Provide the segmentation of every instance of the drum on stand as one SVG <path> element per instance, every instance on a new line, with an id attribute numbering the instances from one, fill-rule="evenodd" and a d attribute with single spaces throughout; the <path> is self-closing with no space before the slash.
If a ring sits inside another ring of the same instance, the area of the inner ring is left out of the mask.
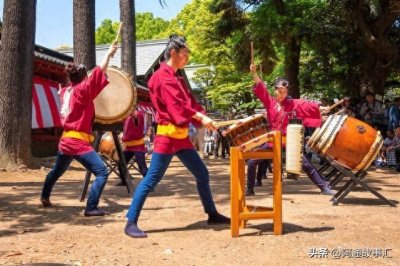
<path id="1" fill-rule="evenodd" d="M 109 83 L 95 99 L 94 101 L 95 109 L 95 122 L 102 124 L 111 124 L 121 122 L 131 114 L 135 107 L 137 102 L 137 91 L 132 77 L 120 69 L 115 67 L 109 67 L 106 72 L 108 77 Z"/>
<path id="2" fill-rule="evenodd" d="M 267 136 L 268 130 L 268 124 L 266 119 L 263 114 L 256 114 L 241 120 L 239 122 L 228 127 L 222 134 L 227 137 L 229 144 L 238 148 L 245 151 L 250 150 L 265 143 L 270 137 Z"/>
<path id="3" fill-rule="evenodd" d="M 369 125 L 364 122 L 348 116 L 346 115 L 331 115 L 323 125 L 323 126 L 315 131 L 307 143 L 308 146 L 315 152 L 336 161 L 341 165 L 355 171 L 362 171 L 367 169 L 375 159 L 379 152 L 383 143 L 383 140 L 381 134 Z"/>
<path id="4" fill-rule="evenodd" d="M 117 162 L 119 161 L 119 157 L 117 152 L 113 138 L 113 136 L 111 132 L 107 132 L 102 135 L 101 140 L 99 146 L 99 153 L 104 156 L 108 159 Z M 122 132 L 118 137 L 121 144 L 123 150 L 122 137 Z"/>

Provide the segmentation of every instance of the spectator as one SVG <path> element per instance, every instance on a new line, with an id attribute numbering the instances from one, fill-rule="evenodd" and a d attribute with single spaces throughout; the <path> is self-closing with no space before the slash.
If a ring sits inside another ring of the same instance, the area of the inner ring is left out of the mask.
<path id="1" fill-rule="evenodd" d="M 375 96 L 373 92 L 368 92 L 365 97 L 365 101 L 362 106 L 360 112 L 360 114 L 363 120 L 374 127 L 378 128 L 381 132 L 385 132 L 386 129 L 385 129 L 383 121 L 384 119 L 384 111 L 382 108 L 381 104 L 377 101 L 375 100 Z"/>
<path id="2" fill-rule="evenodd" d="M 218 129 L 213 131 L 214 153 L 214 159 L 218 158 L 219 154 L 219 150 L 221 139 L 220 133 L 219 133 Z"/>
<path id="3" fill-rule="evenodd" d="M 207 129 L 204 138 L 204 156 L 208 157 L 209 155 L 213 153 L 213 149 L 214 141 L 213 132 L 211 130 Z"/>
<path id="4" fill-rule="evenodd" d="M 381 156 L 383 160 L 383 165 L 380 166 L 382 166 L 386 165 L 390 167 L 398 165 L 397 164 L 397 162 L 395 152 L 393 149 L 388 151 L 388 147 L 392 146 L 394 142 L 394 135 L 392 130 L 388 130 L 386 133 L 386 137 L 387 136 L 384 141 L 381 152 Z"/>
<path id="5" fill-rule="evenodd" d="M 395 153 L 397 165 L 396 171 L 400 172 L 400 127 L 397 127 L 395 131 L 395 137 L 394 137 L 392 145 L 391 145 L 387 148 L 387 152 L 389 152 L 393 150 Z"/>
<path id="6" fill-rule="evenodd" d="M 400 97 L 396 97 L 393 101 L 393 103 L 390 108 L 389 113 L 389 120 L 388 125 L 390 127 L 388 128 L 393 130 L 400 126 L 400 108 L 399 110 L 400 102 Z"/>

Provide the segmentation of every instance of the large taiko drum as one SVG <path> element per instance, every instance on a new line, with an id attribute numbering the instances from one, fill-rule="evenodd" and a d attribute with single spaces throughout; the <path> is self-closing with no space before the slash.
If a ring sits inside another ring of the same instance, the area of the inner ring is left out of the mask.
<path id="1" fill-rule="evenodd" d="M 95 110 L 95 121 L 104 124 L 110 124 L 122 121 L 130 115 L 136 106 L 137 96 L 136 88 L 132 79 L 127 73 L 115 67 L 109 67 L 107 70 L 107 75 L 110 82 L 94 100 Z"/>
<path id="2" fill-rule="evenodd" d="M 383 143 L 382 134 L 364 122 L 348 116 L 346 115 L 330 115 L 321 128 L 317 128 L 309 140 L 307 144 L 312 150 L 319 154 L 330 158 L 336 161 L 343 166 L 349 168 L 354 171 L 359 171 L 366 170 L 374 160 L 379 152 Z"/>
<path id="3" fill-rule="evenodd" d="M 227 137 L 229 142 L 231 146 L 240 147 L 253 140 L 268 133 L 268 124 L 266 119 L 263 114 L 255 114 L 239 121 L 238 123 L 232 125 L 225 130 L 222 134 Z M 260 145 L 264 143 L 260 143 Z"/>
<path id="4" fill-rule="evenodd" d="M 107 132 L 102 135 L 101 140 L 99 146 L 99 153 L 106 157 L 106 158 L 111 159 L 115 161 L 119 161 L 119 157 L 116 148 L 113 138 L 112 134 L 111 132 Z M 122 132 L 119 136 L 120 144 L 121 142 L 122 136 Z"/>

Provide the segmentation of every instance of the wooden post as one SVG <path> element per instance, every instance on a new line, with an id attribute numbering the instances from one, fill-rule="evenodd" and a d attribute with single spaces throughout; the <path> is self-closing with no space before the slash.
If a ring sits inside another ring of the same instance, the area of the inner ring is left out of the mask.
<path id="1" fill-rule="evenodd" d="M 282 149 L 282 145 L 281 132 L 276 131 L 273 140 L 273 150 L 274 148 L 273 159 L 274 170 L 273 173 L 273 205 L 274 219 L 273 217 L 274 224 L 274 228 L 273 230 L 275 235 L 282 235 Z"/>
<path id="2" fill-rule="evenodd" d="M 230 163 L 231 181 L 231 185 L 230 183 L 231 189 L 231 236 L 234 237 L 238 237 L 239 235 L 239 196 L 237 192 L 239 189 L 239 168 L 237 163 L 238 161 L 238 149 L 235 147 L 231 147 L 230 150 Z"/>

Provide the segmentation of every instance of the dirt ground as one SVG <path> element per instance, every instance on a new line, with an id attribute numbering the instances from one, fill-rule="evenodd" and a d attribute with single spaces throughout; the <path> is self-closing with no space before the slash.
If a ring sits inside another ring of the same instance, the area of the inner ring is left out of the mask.
<path id="1" fill-rule="evenodd" d="M 147 200 L 138 225 L 149 234 L 147 239 L 131 239 L 124 234 L 125 214 L 130 204 L 130 198 L 125 187 L 115 186 L 118 181 L 116 176 L 111 175 L 103 193 L 100 205 L 112 213 L 105 217 L 83 217 L 85 203 L 78 200 L 85 171 L 79 164 L 74 163 L 53 189 L 52 202 L 57 206 L 47 209 L 42 208 L 39 203 L 40 191 L 48 168 L 22 173 L 0 172 L 0 265 L 18 265 L 22 264 L 53 265 L 362 265 L 400 265 L 399 208 L 389 207 L 370 193 L 359 188 L 349 194 L 342 205 L 332 206 L 329 196 L 320 195 L 318 189 L 306 178 L 295 180 L 284 179 L 283 212 L 283 236 L 272 235 L 272 220 L 250 220 L 247 229 L 240 229 L 240 238 L 231 238 L 229 225 L 208 226 L 196 189 L 194 179 L 178 161 L 174 159 L 164 178 Z M 226 215 L 230 214 L 229 179 L 229 160 L 220 159 L 214 160 L 206 159 L 210 171 L 212 191 L 219 211 Z M 378 189 L 383 195 L 397 203 L 400 201 L 400 174 L 393 170 L 372 168 L 367 178 L 368 184 Z M 268 207 L 271 202 L 271 176 L 264 181 L 264 187 L 256 187 L 256 196 L 247 199 L 259 205 Z M 135 178 L 134 185 L 141 179 Z"/>

